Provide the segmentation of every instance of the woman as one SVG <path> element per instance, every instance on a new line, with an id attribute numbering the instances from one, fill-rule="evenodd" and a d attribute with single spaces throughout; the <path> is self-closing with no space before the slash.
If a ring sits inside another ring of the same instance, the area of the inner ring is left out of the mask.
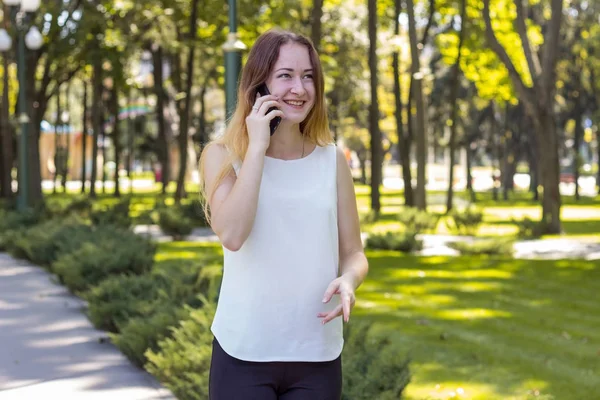
<path id="1" fill-rule="evenodd" d="M 201 160 L 202 189 L 210 214 L 210 224 L 222 243 L 224 250 L 224 274 L 216 313 L 212 328 L 214 336 L 209 392 L 212 400 L 278 399 L 285 400 L 338 400 L 341 396 L 341 356 L 343 341 L 341 316 L 347 322 L 355 302 L 355 291 L 367 275 L 368 265 L 362 246 L 353 182 L 344 153 L 334 145 L 328 124 L 324 95 L 324 80 L 318 55 L 308 38 L 289 32 L 273 30 L 260 36 L 251 50 L 241 78 L 237 107 L 224 134 L 206 147 Z M 275 116 L 282 119 L 274 133 L 270 135 L 270 122 Z M 260 96 L 256 91 L 265 83 L 271 95 Z"/>

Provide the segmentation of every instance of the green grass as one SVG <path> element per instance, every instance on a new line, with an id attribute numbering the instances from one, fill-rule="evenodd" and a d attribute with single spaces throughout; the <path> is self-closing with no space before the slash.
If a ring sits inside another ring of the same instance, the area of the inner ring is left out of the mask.
<path id="1" fill-rule="evenodd" d="M 357 303 L 350 321 L 363 319 L 373 323 L 375 334 L 385 334 L 411 358 L 412 379 L 406 391 L 406 400 L 440 399 L 506 400 L 547 399 L 564 400 L 600 399 L 600 263 L 580 260 L 540 261 L 477 257 L 423 257 L 405 256 L 398 252 L 369 251 L 370 273 L 357 293 Z M 190 263 L 219 261 L 223 254 L 220 245 L 193 242 L 159 243 L 156 268 L 170 268 L 169 260 L 184 259 Z"/>
<path id="2" fill-rule="evenodd" d="M 507 201 L 493 201 L 490 193 L 479 193 L 476 205 L 484 210 L 484 221 L 481 225 L 477 234 L 481 236 L 511 236 L 518 234 L 518 228 L 511 219 L 520 220 L 526 217 L 535 220 L 539 220 L 541 216 L 541 207 L 538 202 L 533 201 L 530 194 L 521 192 L 515 194 Z M 577 202 L 572 197 L 564 196 L 561 212 L 564 234 L 559 236 L 567 236 L 584 240 L 595 240 L 600 234 L 600 197 L 592 198 L 584 198 Z M 396 221 L 396 216 L 403 209 L 404 199 L 401 191 L 382 189 L 381 194 L 381 215 L 380 220 L 373 224 L 366 224 L 362 227 L 364 231 L 381 233 L 390 230 L 402 230 L 401 224 Z M 363 215 L 369 212 L 371 203 L 370 196 L 370 187 L 363 185 L 357 185 L 356 190 L 359 213 Z M 432 212 L 445 213 L 445 192 L 428 192 L 428 210 Z M 441 219 L 437 233 L 444 234 L 450 233 Z M 466 199 L 467 193 L 457 193 L 457 199 Z M 550 238 L 558 236 L 548 235 L 544 237 Z"/>
<path id="3" fill-rule="evenodd" d="M 406 394 L 408 400 L 461 398 L 466 399 L 600 399 L 600 313 L 600 266 L 598 262 L 584 261 L 542 261 L 499 259 L 472 257 L 447 258 L 443 257 L 419 258 L 392 252 L 368 252 L 370 271 L 368 278 L 358 292 L 354 317 L 371 320 L 379 331 L 391 335 L 393 341 L 411 356 L 413 377 Z"/>

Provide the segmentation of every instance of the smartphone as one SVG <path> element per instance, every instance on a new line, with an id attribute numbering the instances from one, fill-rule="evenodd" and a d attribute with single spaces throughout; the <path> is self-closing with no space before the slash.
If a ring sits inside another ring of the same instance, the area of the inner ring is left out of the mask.
<path id="1" fill-rule="evenodd" d="M 270 134 L 273 135 L 281 121 L 281 117 L 277 116 L 270 121 Z M 270 93 L 266 85 L 267 84 L 263 84 L 259 86 L 257 90 L 261 97 L 264 96 L 269 95 Z M 277 107 L 272 107 L 268 109 L 267 114 L 273 110 L 277 110 Z"/>

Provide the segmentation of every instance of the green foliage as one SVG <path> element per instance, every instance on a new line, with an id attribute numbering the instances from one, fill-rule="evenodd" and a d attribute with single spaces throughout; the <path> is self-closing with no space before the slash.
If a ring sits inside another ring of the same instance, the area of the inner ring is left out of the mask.
<path id="1" fill-rule="evenodd" d="M 483 211 L 480 210 L 473 207 L 468 207 L 461 211 L 453 208 L 449 214 L 450 219 L 446 219 L 446 225 L 449 230 L 457 234 L 475 235 L 479 227 L 483 220 Z"/>
<path id="2" fill-rule="evenodd" d="M 130 228 L 132 220 L 129 214 L 130 204 L 130 198 L 128 197 L 121 200 L 114 205 L 105 207 L 102 209 L 92 211 L 90 217 L 93 224 L 98 226 L 105 225 L 112 225 L 124 228 Z"/>
<path id="3" fill-rule="evenodd" d="M 160 276 L 149 274 L 142 275 L 121 275 L 109 277 L 85 293 L 85 297 L 89 304 L 88 315 L 97 328 L 113 332 L 118 332 L 120 327 L 125 326 L 130 319 L 138 317 L 147 317 L 153 314 L 161 304 L 173 302 L 168 295 L 168 282 Z"/>
<path id="4" fill-rule="evenodd" d="M 373 234 L 368 237 L 366 241 L 366 247 L 369 249 L 392 250 L 404 252 L 408 253 L 409 252 L 417 251 L 422 249 L 422 241 L 416 239 L 416 233 L 412 232 L 387 232 L 384 234 Z"/>
<path id="5" fill-rule="evenodd" d="M 63 249 L 69 246 L 73 238 L 84 236 L 90 236 L 92 228 L 84 224 L 82 220 L 74 216 L 66 219 L 52 219 L 24 230 L 19 231 L 14 233 L 6 244 L 7 250 L 16 257 L 25 258 L 36 264 L 48 267 L 56 260 Z"/>
<path id="6" fill-rule="evenodd" d="M 345 325 L 344 330 L 345 343 L 342 358 L 343 378 L 344 386 L 342 400 L 395 400 L 401 398 L 403 392 L 410 381 L 409 360 L 395 347 L 391 345 L 386 337 L 370 338 L 369 333 L 372 325 L 368 322 L 354 320 L 352 324 Z"/>
<path id="7" fill-rule="evenodd" d="M 431 232 L 435 232 L 440 218 L 439 215 L 430 213 L 419 209 L 415 207 L 405 207 L 398 215 L 399 222 L 403 224 L 407 231 L 418 233 L 416 234 Z"/>
<path id="8" fill-rule="evenodd" d="M 191 233 L 193 229 L 193 221 L 185 215 L 180 209 L 173 207 L 164 207 L 159 210 L 159 225 L 164 234 L 171 235 L 174 240 L 180 240 Z"/>
<path id="9" fill-rule="evenodd" d="M 206 219 L 202 205 L 201 201 L 198 199 L 194 199 L 191 201 L 186 203 L 182 203 L 179 207 L 184 217 L 185 217 L 192 221 L 193 225 L 199 227 L 208 225 Z"/>
<path id="10" fill-rule="evenodd" d="M 155 351 L 158 350 L 158 342 L 163 339 L 171 336 L 172 332 L 171 327 L 175 325 L 182 319 L 186 318 L 188 314 L 188 310 L 184 308 L 176 308 L 169 304 L 163 307 L 158 309 L 149 317 L 138 317 L 129 320 L 127 324 L 123 326 L 119 334 L 110 334 L 115 345 L 137 366 L 143 367 L 147 360 L 145 353 L 148 349 Z"/>
<path id="11" fill-rule="evenodd" d="M 156 309 L 169 304 L 174 308 L 184 304 L 195 306 L 199 305 L 198 293 L 209 299 L 216 299 L 219 286 L 222 268 L 220 265 L 190 265 L 185 262 L 173 261 L 159 270 L 154 269 L 151 273 L 138 276 L 132 275 L 125 276 L 121 275 L 109 277 L 84 294 L 89 304 L 89 316 L 93 323 L 99 328 L 114 332 L 118 332 L 131 318 L 151 316 Z"/>
<path id="12" fill-rule="evenodd" d="M 511 256 L 513 253 L 513 240 L 494 238 L 492 239 L 479 239 L 472 242 L 464 242 L 460 241 L 449 243 L 448 246 L 458 251 L 464 255 L 494 255 Z"/>
<path id="13" fill-rule="evenodd" d="M 203 400 L 208 398 L 208 382 L 212 349 L 212 343 L 213 337 L 210 328 L 216 307 L 214 303 L 206 302 L 203 307 L 191 311 L 188 318 L 182 321 L 173 331 L 172 337 L 161 340 L 158 344 L 158 350 L 149 350 L 145 353 L 148 361 L 144 367 L 155 376 L 181 400 Z"/>
<path id="14" fill-rule="evenodd" d="M 513 224 L 517 225 L 518 229 L 518 237 L 526 239 L 533 239 L 541 237 L 543 232 L 543 228 L 539 222 L 533 220 L 526 216 L 523 219 L 519 220 L 512 218 L 511 221 Z"/>
<path id="15" fill-rule="evenodd" d="M 86 242 L 74 251 L 61 255 L 53 265 L 53 271 L 60 276 L 63 282 L 70 288 L 75 291 L 85 290 L 99 283 L 110 275 L 127 274 L 141 274 L 147 272 L 151 269 L 156 248 L 155 244 L 131 232 L 114 229 L 111 236 L 102 235 L 92 242 Z"/>

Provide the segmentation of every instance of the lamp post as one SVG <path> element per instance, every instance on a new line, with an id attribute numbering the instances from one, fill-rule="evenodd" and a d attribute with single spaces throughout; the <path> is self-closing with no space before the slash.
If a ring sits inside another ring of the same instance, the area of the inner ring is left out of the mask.
<path id="1" fill-rule="evenodd" d="M 226 119 L 230 119 L 229 118 L 235 109 L 237 98 L 237 86 L 241 64 L 241 52 L 247 48 L 244 43 L 239 40 L 237 29 L 237 17 L 236 0 L 228 0 L 229 6 L 229 32 L 225 43 L 222 47 L 225 54 L 225 81 L 226 103 Z"/>
<path id="2" fill-rule="evenodd" d="M 28 141 L 28 126 L 30 119 L 28 112 L 26 93 L 26 78 L 25 47 L 33 50 L 37 50 L 43 45 L 43 39 L 39 30 L 34 26 L 30 27 L 26 34 L 29 14 L 38 11 L 40 4 L 40 0 L 4 0 L 4 4 L 10 7 L 11 20 L 17 31 L 17 64 L 19 87 L 19 106 L 17 119 L 21 129 L 20 133 L 18 149 L 19 166 L 18 175 L 19 181 L 18 190 L 19 194 L 17 204 L 18 209 L 22 211 L 30 205 L 29 196 Z M 10 36 L 4 29 L 0 29 L 0 52 L 7 52 L 12 46 L 12 41 Z"/>

